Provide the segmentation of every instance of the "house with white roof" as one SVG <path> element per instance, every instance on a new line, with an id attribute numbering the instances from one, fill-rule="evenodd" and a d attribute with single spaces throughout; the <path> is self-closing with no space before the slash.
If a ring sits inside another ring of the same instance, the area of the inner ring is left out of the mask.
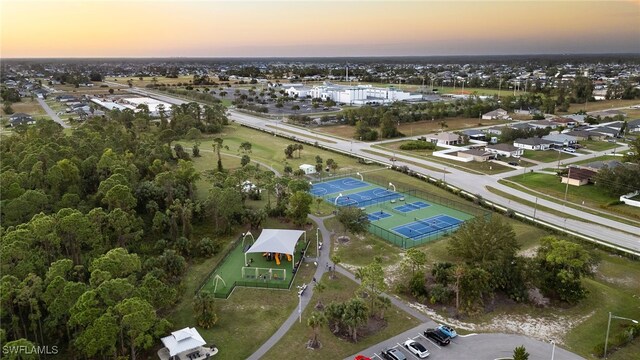
<path id="1" fill-rule="evenodd" d="M 180 330 L 172 332 L 170 335 L 161 339 L 165 347 L 160 349 L 157 353 L 159 358 L 162 360 L 194 360 L 207 359 L 217 354 L 219 350 L 214 346 L 205 348 L 206 342 L 195 328 L 186 327 Z"/>

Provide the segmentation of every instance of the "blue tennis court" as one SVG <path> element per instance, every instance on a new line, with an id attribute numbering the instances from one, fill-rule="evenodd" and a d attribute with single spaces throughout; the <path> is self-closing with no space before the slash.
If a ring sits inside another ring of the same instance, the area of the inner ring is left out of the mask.
<path id="1" fill-rule="evenodd" d="M 417 202 L 408 203 L 404 205 L 395 207 L 394 209 L 401 212 L 405 213 L 417 210 L 428 207 L 431 205 L 429 204 L 421 201 L 417 201 Z"/>
<path id="2" fill-rule="evenodd" d="M 375 211 L 377 212 L 369 213 L 368 215 L 368 219 L 372 222 L 389 217 L 393 216 L 392 215 L 382 211 Z"/>
<path id="3" fill-rule="evenodd" d="M 380 201 L 388 201 L 403 197 L 402 194 L 381 188 L 376 188 L 338 197 L 337 206 L 354 206 L 365 207 L 376 203 Z M 332 203 L 335 203 L 336 196 L 326 200 Z"/>
<path id="4" fill-rule="evenodd" d="M 410 223 L 393 228 L 391 230 L 405 237 L 417 240 L 421 239 L 433 233 L 445 230 L 450 231 L 456 229 L 458 225 L 462 223 L 462 221 L 453 217 L 446 215 L 439 215 L 425 219 L 420 219 Z"/>
<path id="5" fill-rule="evenodd" d="M 315 196 L 322 196 L 343 191 L 351 190 L 363 187 L 369 186 L 369 184 L 359 180 L 352 178 L 343 178 L 320 183 L 313 184 L 310 193 Z"/>

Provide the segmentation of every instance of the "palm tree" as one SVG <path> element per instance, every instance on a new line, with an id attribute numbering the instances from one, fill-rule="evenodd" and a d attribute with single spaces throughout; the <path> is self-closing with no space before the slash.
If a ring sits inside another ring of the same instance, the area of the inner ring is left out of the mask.
<path id="1" fill-rule="evenodd" d="M 332 271 L 332 278 L 335 279 L 335 268 L 341 261 L 341 257 L 337 254 L 333 254 L 330 259 L 333 264 Z"/>
<path id="2" fill-rule="evenodd" d="M 333 302 L 328 305 L 324 308 L 324 313 L 327 318 L 329 322 L 333 323 L 334 327 L 331 330 L 332 333 L 338 333 L 340 325 L 341 324 L 345 308 L 345 303 L 339 303 Z"/>
<path id="3" fill-rule="evenodd" d="M 318 332 L 319 328 L 327 324 L 327 319 L 323 312 L 314 311 L 308 319 L 307 321 L 307 325 L 312 328 L 313 335 L 310 341 L 310 347 L 315 348 L 319 347 Z"/>
<path id="4" fill-rule="evenodd" d="M 220 149 L 221 151 L 222 145 L 224 140 L 221 138 L 214 138 L 214 142 L 213 147 L 216 152 L 218 160 L 217 161 L 217 167 L 218 171 L 222 171 L 223 169 L 221 158 Z"/>
<path id="5" fill-rule="evenodd" d="M 343 317 L 343 321 L 347 326 L 352 336 L 354 342 L 357 342 L 357 328 L 366 323 L 368 319 L 368 309 L 365 303 L 362 299 L 358 298 L 352 298 L 346 305 L 344 311 Z"/>
<path id="6" fill-rule="evenodd" d="M 326 285 L 320 280 L 319 282 L 318 280 L 314 287 L 314 291 L 316 291 L 319 296 L 318 297 L 318 301 L 315 307 L 316 310 L 322 310 L 324 309 L 324 305 L 322 301 L 322 299 L 320 295 L 326 290 Z"/>
<path id="7" fill-rule="evenodd" d="M 385 317 L 385 311 L 390 308 L 392 303 L 391 302 L 390 298 L 383 296 L 378 296 L 377 302 L 378 304 L 379 315 L 379 319 L 383 320 Z"/>

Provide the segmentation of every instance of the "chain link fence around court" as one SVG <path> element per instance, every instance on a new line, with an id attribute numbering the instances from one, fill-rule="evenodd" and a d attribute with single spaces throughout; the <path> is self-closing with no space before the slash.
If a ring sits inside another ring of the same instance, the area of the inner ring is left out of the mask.
<path id="1" fill-rule="evenodd" d="M 404 249 L 419 246 L 447 235 L 455 231 L 462 224 L 455 224 L 441 228 L 431 233 L 419 235 L 414 238 L 409 238 L 393 232 L 387 229 L 370 222 L 368 230 L 373 234 L 391 243 Z M 396 186 L 397 193 L 425 200 L 431 203 L 440 205 L 472 215 L 474 217 L 483 217 L 488 220 L 491 216 L 491 212 L 473 205 L 454 200 L 418 189 L 410 189 L 400 186 Z M 380 204 L 382 208 L 391 210 L 393 213 L 397 213 L 388 202 L 398 196 L 393 194 L 383 196 L 366 200 L 362 200 L 348 204 L 352 206 L 365 207 Z M 388 177 L 371 172 L 367 172 L 364 181 L 369 183 L 387 189 L 389 184 Z M 356 173 L 347 173 L 313 182 L 318 183 L 349 177 L 360 178 Z M 337 194 L 328 194 L 320 197 L 326 200 L 335 197 Z"/>
<path id="2" fill-rule="evenodd" d="M 475 217 L 480 217 L 491 218 L 491 212 L 473 205 L 417 189 L 413 188 L 406 188 L 402 186 L 396 186 L 397 193 L 412 195 L 416 197 L 466 213 Z M 378 170 L 368 172 L 360 172 L 364 177 L 364 181 L 377 186 L 387 189 L 389 186 L 389 177 L 374 173 Z M 379 197 L 368 200 L 362 200 L 353 205 L 361 207 L 365 207 L 389 201 L 395 195 L 389 194 L 384 196 Z M 327 177 L 320 180 L 312 181 L 312 184 L 321 183 L 344 178 L 352 178 L 359 179 L 358 173 L 351 172 L 329 177 Z M 319 196 L 325 200 L 336 197 L 336 193 Z"/>
<path id="3" fill-rule="evenodd" d="M 461 224 L 457 224 L 442 228 L 435 232 L 421 235 L 415 238 L 408 238 L 390 231 L 390 230 L 383 228 L 372 223 L 370 223 L 368 229 L 371 233 L 401 248 L 406 249 L 422 245 L 437 239 L 450 233 L 456 230 Z"/>

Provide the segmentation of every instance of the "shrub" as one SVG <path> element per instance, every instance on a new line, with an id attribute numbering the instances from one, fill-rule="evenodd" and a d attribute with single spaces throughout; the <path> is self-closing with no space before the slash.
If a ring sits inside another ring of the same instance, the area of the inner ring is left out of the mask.
<path id="1" fill-rule="evenodd" d="M 429 142 L 425 141 L 415 140 L 416 141 L 411 141 L 401 145 L 400 148 L 402 150 L 435 150 L 436 148 L 436 144 Z"/>

